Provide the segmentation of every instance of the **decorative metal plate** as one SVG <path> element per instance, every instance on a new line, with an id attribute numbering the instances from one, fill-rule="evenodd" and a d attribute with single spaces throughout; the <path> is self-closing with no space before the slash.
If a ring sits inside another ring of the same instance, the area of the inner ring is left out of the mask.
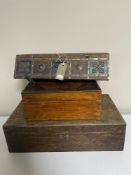
<path id="1" fill-rule="evenodd" d="M 81 79 L 86 78 L 87 80 L 87 75 L 88 73 L 87 72 L 88 68 L 87 70 L 88 66 L 88 60 L 76 59 L 75 60 L 71 60 L 71 78 L 74 79 L 72 78 L 77 79 Z"/>
<path id="2" fill-rule="evenodd" d="M 18 61 L 17 64 L 17 72 L 20 73 L 27 73 L 27 74 L 31 72 L 31 68 L 32 62 L 30 61 L 25 61 L 27 60 L 23 61 Z"/>
<path id="3" fill-rule="evenodd" d="M 55 79 L 57 70 L 60 63 L 65 62 L 67 65 L 67 67 L 65 75 L 65 79 L 86 79 L 103 80 L 107 80 L 109 76 L 109 54 L 107 53 L 79 53 L 67 53 L 65 54 L 37 54 L 17 55 L 16 58 L 16 63 L 14 77 L 17 78 L 38 79 Z"/>
<path id="4" fill-rule="evenodd" d="M 88 73 L 89 77 L 95 79 L 95 77 L 100 77 L 98 78 L 102 77 L 100 78 L 107 77 L 108 77 L 108 66 L 106 58 L 105 60 L 101 59 L 92 59 L 94 60 L 89 60 L 88 63 Z"/>

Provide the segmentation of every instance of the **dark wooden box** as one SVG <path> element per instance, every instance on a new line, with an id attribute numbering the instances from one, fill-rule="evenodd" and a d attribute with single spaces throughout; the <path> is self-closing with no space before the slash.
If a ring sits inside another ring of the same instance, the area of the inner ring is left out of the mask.
<path id="1" fill-rule="evenodd" d="M 58 81 L 46 81 L 48 80 L 44 81 L 30 82 L 24 90 L 23 89 L 22 96 L 22 101 L 25 113 L 26 119 L 31 121 L 32 120 L 80 120 L 95 119 L 100 120 L 101 118 L 101 90 L 99 86 L 96 81 L 66 81 L 62 82 Z"/>
<path id="2" fill-rule="evenodd" d="M 102 120 L 96 121 L 92 120 L 70 121 L 43 121 L 27 122 L 25 119 L 25 112 L 24 114 L 22 103 L 19 104 L 19 105 L 3 127 L 8 146 L 10 152 L 44 152 L 67 151 L 116 151 L 123 150 L 124 143 L 125 137 L 125 130 L 126 126 L 125 122 L 115 106 L 112 101 L 108 95 L 102 95 Z"/>

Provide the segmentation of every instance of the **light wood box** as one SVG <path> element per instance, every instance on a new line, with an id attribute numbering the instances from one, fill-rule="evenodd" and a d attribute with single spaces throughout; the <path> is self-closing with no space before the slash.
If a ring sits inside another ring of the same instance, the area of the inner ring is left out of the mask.
<path id="1" fill-rule="evenodd" d="M 101 118 L 101 90 L 96 81 L 66 81 L 62 82 L 56 81 L 39 81 L 35 82 L 30 82 L 24 90 L 23 89 L 22 96 L 22 101 L 24 110 L 26 115 L 26 119 L 30 121 L 35 120 L 80 120 L 95 119 L 100 120 Z"/>

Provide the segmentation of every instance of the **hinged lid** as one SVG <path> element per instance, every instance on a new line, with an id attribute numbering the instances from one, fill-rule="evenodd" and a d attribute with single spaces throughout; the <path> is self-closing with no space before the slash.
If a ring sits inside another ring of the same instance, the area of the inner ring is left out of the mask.
<path id="1" fill-rule="evenodd" d="M 14 77 L 16 78 L 37 79 L 57 79 L 58 77 L 62 77 L 62 79 L 79 79 L 84 80 L 88 79 L 93 80 L 107 80 L 109 76 L 109 66 L 108 68 L 109 62 L 109 54 L 107 53 L 65 53 L 61 54 L 37 54 L 17 55 L 16 57 L 16 61 Z M 57 71 L 61 63 L 66 63 L 66 70 Z"/>

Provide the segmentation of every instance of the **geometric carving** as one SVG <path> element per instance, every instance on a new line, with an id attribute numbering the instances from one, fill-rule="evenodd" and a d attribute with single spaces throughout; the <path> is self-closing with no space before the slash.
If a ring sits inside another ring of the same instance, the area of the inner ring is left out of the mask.
<path id="1" fill-rule="evenodd" d="M 20 73 L 30 73 L 31 72 L 31 68 L 32 62 L 30 61 L 19 61 L 17 64 L 17 72 Z"/>
<path id="2" fill-rule="evenodd" d="M 99 76 L 102 77 L 100 76 L 104 77 L 107 77 L 108 75 L 108 64 L 106 60 L 91 60 L 89 61 L 88 62 L 88 70 L 89 76 L 97 77 Z"/>

